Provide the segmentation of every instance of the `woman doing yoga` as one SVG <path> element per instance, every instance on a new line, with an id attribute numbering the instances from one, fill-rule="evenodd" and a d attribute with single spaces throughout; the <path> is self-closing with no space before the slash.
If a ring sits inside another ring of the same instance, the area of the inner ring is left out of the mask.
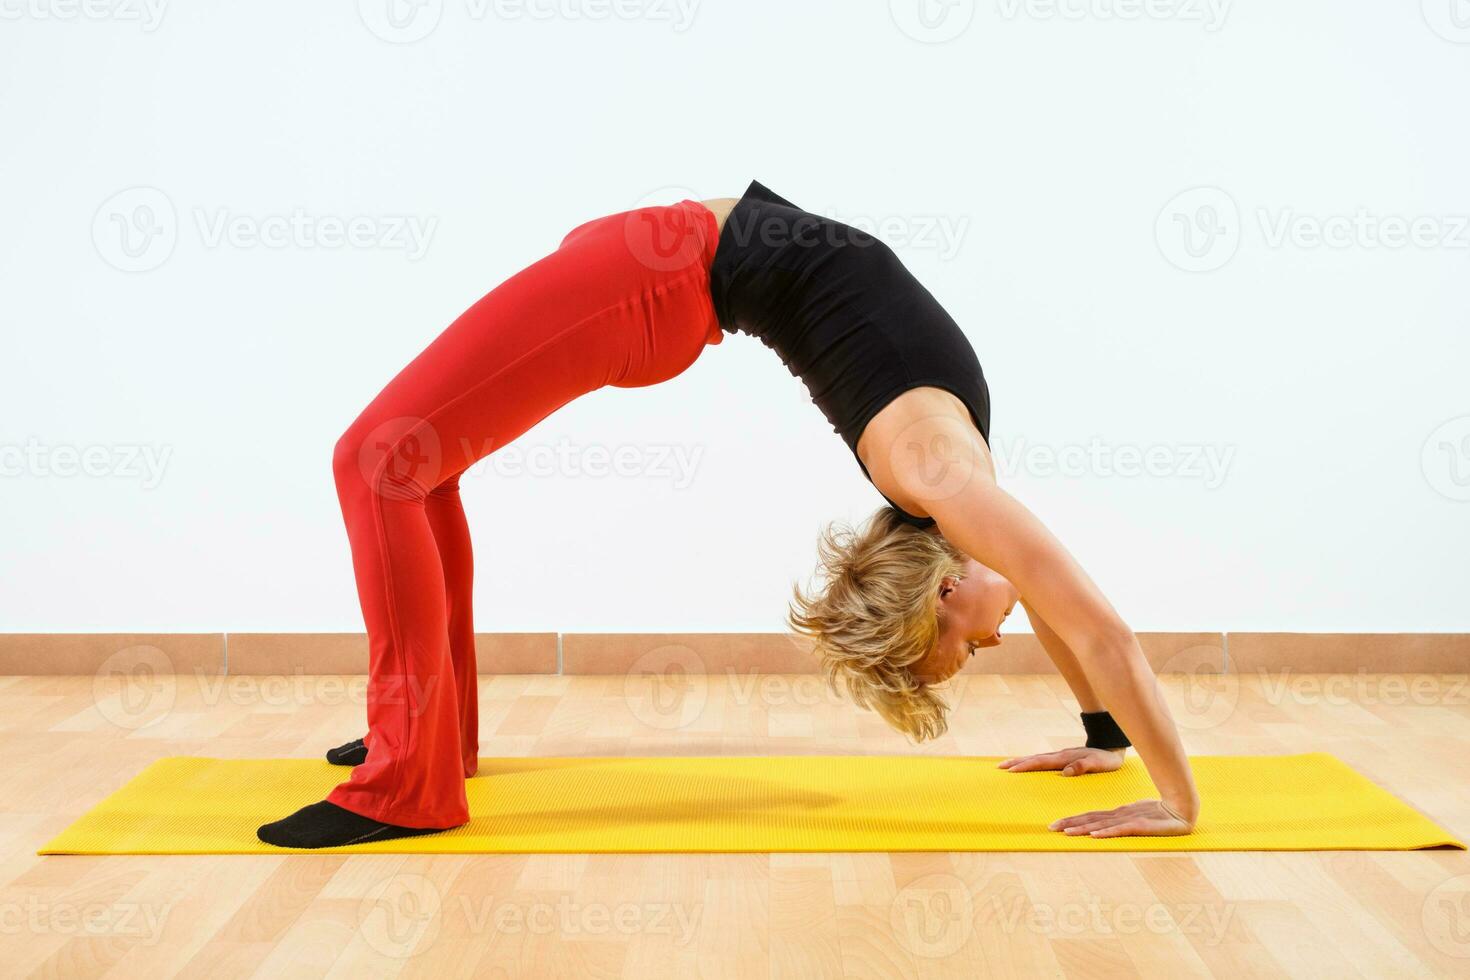
<path id="1" fill-rule="evenodd" d="M 957 325 L 882 241 L 847 225 L 809 213 L 753 181 L 742 197 L 641 208 L 588 221 L 567 233 L 557 250 L 501 284 L 466 311 L 393 379 L 339 438 L 332 462 L 369 641 L 368 735 L 327 755 L 355 769 L 326 799 L 258 829 L 259 839 L 278 846 L 316 848 L 434 833 L 469 822 L 464 780 L 476 773 L 478 745 L 470 538 L 457 486 L 461 472 L 573 399 L 607 385 L 640 388 L 674 378 L 727 332 L 751 333 L 778 354 L 853 452 L 862 471 L 889 503 L 858 528 L 827 529 L 820 542 L 820 585 L 793 597 L 792 628 L 810 637 L 829 678 L 913 739 L 933 738 L 945 730 L 945 704 L 938 690 L 980 648 L 998 645 L 1002 623 L 1018 601 L 1081 706 L 1086 746 L 1002 762 L 1011 771 L 1058 769 L 1069 775 L 1118 769 L 1131 739 L 1161 798 L 1057 820 L 1052 830 L 1100 837 L 1189 833 L 1200 806 L 1183 746 L 1135 636 L 1079 565 L 1034 515 L 997 486 L 989 449 L 989 394 L 976 355 Z"/>

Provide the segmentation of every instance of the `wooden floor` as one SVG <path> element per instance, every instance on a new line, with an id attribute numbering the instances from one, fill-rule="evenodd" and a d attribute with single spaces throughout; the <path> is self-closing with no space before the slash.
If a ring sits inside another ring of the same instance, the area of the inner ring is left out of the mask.
<path id="1" fill-rule="evenodd" d="M 942 854 L 478 856 L 35 857 L 34 849 L 156 757 L 187 754 L 239 757 L 310 756 L 361 733 L 362 678 L 139 676 L 131 678 L 0 677 L 0 840 L 0 972 L 7 976 L 213 977 L 676 977 L 1277 976 L 1470 976 L 1470 860 L 1464 852 L 1349 852 L 1168 855 Z M 1019 753 L 1075 744 L 1079 727 L 1060 681 L 1049 676 L 965 676 L 948 737 L 917 749 L 828 693 L 810 676 L 504 677 L 482 680 L 482 755 Z M 1470 691 L 1465 676 L 1273 676 L 1164 680 L 1191 754 L 1258 754 L 1330 751 L 1465 838 L 1470 832 Z"/>

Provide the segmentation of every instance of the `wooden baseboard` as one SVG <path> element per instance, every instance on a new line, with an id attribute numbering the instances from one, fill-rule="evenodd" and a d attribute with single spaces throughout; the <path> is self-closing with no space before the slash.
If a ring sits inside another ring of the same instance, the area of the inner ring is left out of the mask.
<path id="1" fill-rule="evenodd" d="M 366 637 L 359 633 L 61 633 L 55 634 L 0 634 L 0 675 L 77 675 L 146 670 L 158 673 L 225 675 L 363 674 L 367 666 Z M 477 633 L 477 661 L 481 674 L 608 675 L 676 670 L 697 674 L 814 674 L 818 665 L 805 639 L 783 633 L 529 633 Z M 1470 673 L 1470 633 L 1413 633 L 1145 632 L 1137 634 L 1149 663 L 1160 673 L 1291 671 L 1295 673 Z M 985 674 L 1051 673 L 1051 665 L 1033 634 L 1010 634 L 998 646 L 977 656 L 965 670 Z"/>

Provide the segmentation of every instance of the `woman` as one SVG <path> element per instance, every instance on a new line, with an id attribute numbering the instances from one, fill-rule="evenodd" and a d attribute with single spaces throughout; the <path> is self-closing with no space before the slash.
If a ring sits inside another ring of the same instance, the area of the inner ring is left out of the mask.
<path id="1" fill-rule="evenodd" d="M 434 833 L 469 821 L 464 781 L 477 767 L 476 673 L 471 612 L 472 558 L 457 482 L 464 470 L 576 397 L 604 386 L 653 385 L 679 375 L 726 332 L 745 331 L 774 349 L 853 451 L 862 471 L 890 503 L 858 531 L 827 531 L 821 545 L 824 584 L 812 594 L 796 593 L 790 623 L 812 638 L 829 677 L 912 738 L 931 738 L 944 730 L 944 703 L 934 690 L 980 648 L 998 644 L 1000 625 L 1018 600 L 1082 706 L 1087 746 L 1002 763 L 1013 771 L 1060 769 L 1068 775 L 1117 769 L 1131 736 L 1162 798 L 1056 821 L 1054 830 L 1097 836 L 1184 834 L 1192 830 L 1200 805 L 1182 745 L 1133 633 L 1056 539 L 1025 508 L 997 487 L 989 450 L 989 396 L 978 360 L 958 326 L 882 242 L 854 228 L 810 214 L 753 181 L 741 199 L 689 200 L 602 217 L 573 228 L 554 253 L 506 281 L 469 309 L 389 383 L 338 441 L 334 469 L 369 640 L 368 737 L 328 753 L 329 760 L 356 768 L 326 799 L 259 829 L 259 839 L 275 845 L 314 848 Z"/>

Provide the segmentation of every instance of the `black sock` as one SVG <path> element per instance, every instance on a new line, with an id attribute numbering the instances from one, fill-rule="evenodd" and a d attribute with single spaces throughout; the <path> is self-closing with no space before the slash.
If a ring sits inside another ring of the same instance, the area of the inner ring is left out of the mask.
<path id="1" fill-rule="evenodd" d="M 281 847 L 308 848 L 333 847 L 433 834 L 449 828 L 418 829 L 394 826 L 351 812 L 328 801 L 323 801 L 308 806 L 281 820 L 261 826 L 256 833 L 261 842 Z"/>
<path id="2" fill-rule="evenodd" d="M 326 758 L 332 765 L 350 766 L 354 767 L 363 764 L 367 757 L 367 750 L 363 737 L 327 751 Z"/>

